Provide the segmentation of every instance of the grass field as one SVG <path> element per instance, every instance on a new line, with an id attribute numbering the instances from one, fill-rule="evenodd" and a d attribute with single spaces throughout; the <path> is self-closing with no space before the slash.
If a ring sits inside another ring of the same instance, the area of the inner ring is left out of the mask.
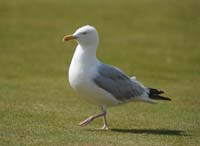
<path id="1" fill-rule="evenodd" d="M 200 142 L 200 36 L 200 0 L 165 0 L 103 0 L 99 1 L 89 0 L 19 0 L 11 1 L 1 0 L 0 5 L 0 146 L 27 146 L 31 145 L 44 146 L 131 146 L 197 146 Z M 69 85 L 68 80 L 68 67 L 76 46 L 76 42 L 62 43 L 62 38 L 65 34 L 69 34 L 79 27 L 87 24 L 93 25 L 98 29 L 100 36 L 100 44 L 97 56 L 104 62 L 115 65 L 130 75 L 134 75 L 147 86 L 161 88 L 167 91 L 166 95 L 172 98 L 172 102 L 160 102 L 156 105 L 141 103 L 132 103 L 108 109 L 108 121 L 111 129 L 108 131 L 94 130 L 102 126 L 101 118 L 97 120 L 85 128 L 78 127 L 78 123 L 85 118 L 99 112 L 99 108 L 89 104 L 76 95 Z"/>

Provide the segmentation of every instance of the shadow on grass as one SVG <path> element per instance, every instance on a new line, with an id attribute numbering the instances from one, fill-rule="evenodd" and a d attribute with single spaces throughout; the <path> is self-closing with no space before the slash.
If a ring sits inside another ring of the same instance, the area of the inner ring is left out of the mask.
<path id="1" fill-rule="evenodd" d="M 110 130 L 114 132 L 125 133 L 140 134 L 148 134 L 157 135 L 161 135 L 176 136 L 190 136 L 186 134 L 185 131 L 177 130 L 160 129 L 112 129 Z"/>

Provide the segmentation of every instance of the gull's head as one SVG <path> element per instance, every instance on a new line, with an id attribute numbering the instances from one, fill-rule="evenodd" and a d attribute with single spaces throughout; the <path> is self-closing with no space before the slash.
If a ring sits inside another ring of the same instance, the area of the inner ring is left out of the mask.
<path id="1" fill-rule="evenodd" d="M 82 46 L 87 47 L 97 47 L 99 42 L 98 34 L 97 30 L 93 27 L 89 25 L 85 25 L 87 26 L 84 26 L 78 29 L 71 35 L 67 35 L 63 37 L 63 41 L 67 41 L 75 39 L 78 43 L 79 44 Z"/>

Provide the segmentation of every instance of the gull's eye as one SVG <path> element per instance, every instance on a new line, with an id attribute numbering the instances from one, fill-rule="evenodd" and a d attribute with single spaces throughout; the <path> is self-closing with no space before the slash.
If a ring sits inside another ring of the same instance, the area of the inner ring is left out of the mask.
<path id="1" fill-rule="evenodd" d="M 88 33 L 86 32 L 81 33 L 84 35 L 85 35 Z"/>

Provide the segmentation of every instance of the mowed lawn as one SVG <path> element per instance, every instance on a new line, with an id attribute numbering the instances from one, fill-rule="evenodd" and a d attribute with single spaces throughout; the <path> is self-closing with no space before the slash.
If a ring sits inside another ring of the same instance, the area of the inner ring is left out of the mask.
<path id="1" fill-rule="evenodd" d="M 0 7 L 0 146 L 103 146 L 184 146 L 197 146 L 200 142 L 200 29 L 200 1 L 196 0 L 125 0 L 31 0 L 16 0 L 12 1 L 0 0 Z M 135 76 L 147 86 L 166 90 L 166 95 L 172 98 L 171 102 L 160 102 L 155 105 L 144 103 L 134 102 L 108 109 L 108 122 L 110 127 L 108 131 L 97 130 L 102 124 L 102 119 L 95 120 L 92 124 L 82 128 L 78 126 L 79 122 L 89 116 L 99 112 L 100 108 L 86 102 L 71 89 L 68 82 L 68 68 L 76 45 L 75 41 L 63 44 L 62 39 L 64 35 L 73 33 L 77 28 L 87 24 L 95 26 L 99 32 L 100 38 L 100 44 L 98 52 L 98 56 L 102 61 L 119 67 L 130 76 Z"/>

